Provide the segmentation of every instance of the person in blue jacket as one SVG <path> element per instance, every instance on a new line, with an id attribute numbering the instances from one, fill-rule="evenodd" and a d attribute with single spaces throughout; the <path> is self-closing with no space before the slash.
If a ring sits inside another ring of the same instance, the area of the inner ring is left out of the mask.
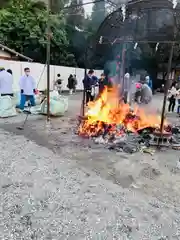
<path id="1" fill-rule="evenodd" d="M 149 76 L 146 76 L 146 81 L 148 85 L 151 89 L 152 90 L 153 90 L 152 87 L 153 89 L 152 82 L 152 81 Z"/>
<path id="2" fill-rule="evenodd" d="M 86 105 L 89 101 L 93 101 L 94 100 L 94 96 L 92 96 L 92 90 L 94 83 L 95 80 L 94 80 L 93 76 L 94 72 L 93 70 L 89 70 L 88 73 L 83 80 L 83 82 L 86 98 Z"/>

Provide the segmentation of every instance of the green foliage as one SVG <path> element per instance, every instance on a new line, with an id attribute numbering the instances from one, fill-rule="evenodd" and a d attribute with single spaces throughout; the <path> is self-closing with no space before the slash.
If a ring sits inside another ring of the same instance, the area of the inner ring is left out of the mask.
<path id="1" fill-rule="evenodd" d="M 87 45 L 86 33 L 84 30 L 85 15 L 85 11 L 83 5 L 82 6 L 83 2 L 82 0 L 71 0 L 69 7 L 65 12 L 66 20 L 66 28 L 68 33 L 69 41 L 69 51 L 73 54 L 75 55 L 76 61 L 78 66 L 83 67 L 84 67 L 84 55 L 85 49 Z M 81 29 L 79 30 L 81 31 L 77 31 L 77 28 Z"/>
<path id="2" fill-rule="evenodd" d="M 10 0 L 1 0 L 0 3 L 0 9 L 8 6 L 10 2 Z"/>
<path id="3" fill-rule="evenodd" d="M 117 54 L 121 54 L 121 47 L 117 44 L 104 44 L 95 46 L 91 49 L 91 39 L 95 39 L 96 31 L 107 15 L 107 11 L 105 7 L 105 1 L 94 3 L 91 16 L 85 17 L 85 12 L 83 6 L 74 7 L 74 6 L 83 4 L 83 0 L 51 0 L 50 3 L 51 14 L 50 19 L 50 26 L 52 34 L 51 39 L 51 64 L 85 67 L 85 53 L 88 46 L 88 68 L 97 68 L 102 69 L 107 61 L 116 59 Z M 0 42 L 5 45 L 21 53 L 30 57 L 35 61 L 40 62 L 46 62 L 47 26 L 48 17 L 46 6 L 43 0 L 36 1 L 30 0 L 0 0 Z M 140 44 L 136 50 L 133 49 L 133 44 L 129 44 L 126 56 L 126 66 L 130 66 L 137 69 L 144 69 L 150 74 L 155 76 L 158 71 L 167 72 L 167 65 L 170 46 L 166 44 L 160 44 L 157 52 L 155 50 L 156 44 L 151 44 Z M 173 62 L 178 64 L 180 60 L 180 46 L 177 44 L 174 51 Z M 65 10 L 64 7 L 66 3 L 70 3 L 69 8 Z M 84 31 L 76 31 L 75 26 L 83 30 Z"/>
<path id="4" fill-rule="evenodd" d="M 12 0 L 10 5 L 6 8 L 0 10 L 0 42 L 9 47 L 32 58 L 36 61 L 41 62 L 45 62 L 46 56 L 46 50 L 47 36 L 46 32 L 48 16 L 47 15 L 46 6 L 42 4 L 32 2 L 31 0 Z M 68 65 L 74 64 L 74 59 L 71 58 L 72 62 L 69 61 L 68 44 L 69 44 L 67 34 L 65 30 L 65 22 L 63 14 L 57 15 L 51 15 L 50 20 L 51 29 L 52 33 L 51 46 L 51 63 L 55 64 L 59 64 L 66 63 L 66 58 L 68 58 Z"/>
<path id="5" fill-rule="evenodd" d="M 69 0 L 50 0 L 49 4 L 50 3 L 51 12 L 56 14 L 60 12 L 61 12 L 65 5 L 69 3 Z"/>
<path id="6" fill-rule="evenodd" d="M 73 27 L 76 26 L 80 28 L 82 28 L 84 26 L 84 22 L 85 16 L 84 17 L 85 11 L 83 5 L 82 7 L 83 1 L 81 0 L 71 0 L 69 7 L 66 12 L 66 16 L 67 16 L 66 18 L 67 24 Z M 76 7 L 73 6 L 78 6 Z M 82 6 L 79 6 L 80 5 Z"/>

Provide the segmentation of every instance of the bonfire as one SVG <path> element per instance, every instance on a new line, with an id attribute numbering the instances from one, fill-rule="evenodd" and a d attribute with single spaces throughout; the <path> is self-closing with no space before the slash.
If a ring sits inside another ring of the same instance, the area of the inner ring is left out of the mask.
<path id="1" fill-rule="evenodd" d="M 85 119 L 81 123 L 79 127 L 79 135 L 88 137 L 109 136 L 109 137 L 116 136 L 114 137 L 121 136 L 129 132 L 134 133 L 138 133 L 140 130 L 148 128 L 159 129 L 160 123 L 160 117 L 155 113 L 149 113 L 144 109 L 136 105 L 133 105 L 133 108 L 128 104 L 119 101 L 118 92 L 118 88 L 113 88 L 111 89 L 105 88 L 104 92 L 101 95 L 97 100 L 88 104 L 88 108 L 85 114 Z"/>

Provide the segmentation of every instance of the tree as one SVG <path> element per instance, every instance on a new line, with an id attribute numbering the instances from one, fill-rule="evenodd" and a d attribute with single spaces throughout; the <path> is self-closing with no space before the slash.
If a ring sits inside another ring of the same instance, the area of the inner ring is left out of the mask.
<path id="1" fill-rule="evenodd" d="M 1 9 L 8 6 L 10 2 L 10 0 L 1 0 L 0 3 L 0 9 Z"/>
<path id="2" fill-rule="evenodd" d="M 106 14 L 105 1 L 100 1 L 102 2 L 95 2 L 92 9 L 91 19 L 91 23 L 90 23 L 93 30 L 94 31 L 96 31 L 105 18 L 106 16 Z"/>
<path id="3" fill-rule="evenodd" d="M 30 57 L 36 61 L 41 62 L 46 62 L 46 49 L 47 37 L 46 30 L 48 15 L 47 17 L 46 5 L 40 7 L 39 3 L 35 3 L 30 0 L 12 0 L 10 5 L 6 8 L 0 10 L 0 41 L 5 45 L 21 53 Z M 62 64 L 69 65 L 74 64 L 74 59 L 71 58 L 72 62 L 70 62 L 68 56 L 69 54 L 68 49 L 69 43 L 67 35 L 65 28 L 65 23 L 64 16 L 61 14 L 57 15 L 52 15 L 50 21 L 51 29 L 52 33 L 51 46 L 51 63 L 56 64 Z M 68 61 L 65 60 L 68 58 Z"/>
<path id="4" fill-rule="evenodd" d="M 83 5 L 83 1 L 81 0 L 71 0 L 71 2 L 67 11 L 66 12 L 67 16 L 66 20 L 68 25 L 69 25 L 74 28 L 76 26 L 80 28 L 84 27 L 83 26 L 85 15 L 84 17 L 85 11 Z"/>
<path id="5" fill-rule="evenodd" d="M 86 38 L 84 30 L 85 15 L 85 11 L 83 5 L 83 1 L 81 0 L 72 0 L 69 6 L 69 8 L 65 11 L 66 19 L 66 28 L 67 30 L 70 43 L 69 47 L 69 51 L 73 53 L 75 56 L 76 61 L 78 66 L 80 67 L 84 67 L 84 60 L 82 56 L 84 55 L 86 44 Z"/>
<path id="6" fill-rule="evenodd" d="M 50 5 L 51 11 L 53 14 L 57 14 L 59 13 L 64 9 L 65 5 L 69 4 L 70 0 L 50 0 Z"/>

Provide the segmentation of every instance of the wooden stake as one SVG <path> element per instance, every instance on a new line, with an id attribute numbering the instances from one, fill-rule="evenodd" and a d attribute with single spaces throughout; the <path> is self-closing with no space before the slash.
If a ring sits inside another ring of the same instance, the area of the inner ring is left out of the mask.
<path id="1" fill-rule="evenodd" d="M 82 108 L 81 113 L 81 114 L 84 118 L 85 114 L 85 104 L 86 100 L 85 102 L 86 98 L 86 94 L 84 86 L 83 88 L 83 96 L 81 110 Z M 84 76 L 84 80 L 86 80 L 87 74 L 87 57 L 88 49 L 86 46 L 85 57 L 85 63 Z"/>
<path id="2" fill-rule="evenodd" d="M 47 12 L 48 16 L 47 23 L 47 50 L 46 54 L 48 55 L 46 55 L 47 61 L 47 122 L 50 122 L 50 51 L 51 37 L 50 20 L 50 10 L 51 2 L 52 1 L 48 0 Z"/>
<path id="3" fill-rule="evenodd" d="M 171 80 L 169 76 L 170 76 L 172 63 L 173 54 L 174 46 L 174 41 L 171 46 L 171 48 L 169 58 L 168 65 L 167 74 L 167 78 L 165 86 L 164 96 L 163 103 L 161 118 L 161 123 L 160 128 L 161 138 L 159 138 L 158 145 L 158 146 L 160 145 L 160 141 L 163 135 L 164 125 L 165 116 L 166 104 L 167 100 L 168 90 L 170 86 L 170 80 Z"/>

